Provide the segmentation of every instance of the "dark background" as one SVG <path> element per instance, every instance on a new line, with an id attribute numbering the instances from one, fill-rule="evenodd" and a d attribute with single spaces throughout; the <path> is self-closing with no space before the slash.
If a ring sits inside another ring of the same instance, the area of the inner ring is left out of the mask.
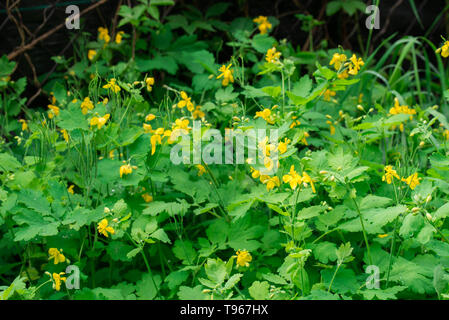
<path id="1" fill-rule="evenodd" d="M 253 18 L 261 15 L 277 17 L 281 22 L 271 33 L 277 39 L 286 38 L 296 47 L 308 50 L 307 33 L 300 30 L 300 22 L 294 14 L 311 14 L 314 18 L 326 23 L 314 29 L 314 45 L 319 45 L 323 40 L 327 40 L 329 49 L 341 45 L 345 48 L 359 52 L 361 42 L 365 44 L 369 33 L 365 25 L 367 15 L 360 13 L 351 17 L 342 11 L 331 17 L 327 16 L 325 10 L 328 0 L 246 0 L 233 0 L 230 8 L 220 18 L 225 21 L 231 21 L 237 17 L 245 16 Z M 77 4 L 81 11 L 96 1 L 82 0 L 73 1 L 63 0 L 56 1 L 34 0 L 0 0 L 0 55 L 11 53 L 22 44 L 18 26 L 20 24 L 27 43 L 65 21 L 66 16 L 65 9 L 68 4 Z M 395 40 L 406 35 L 420 36 L 425 35 L 437 46 L 442 42 L 441 36 L 447 36 L 449 16 L 445 6 L 449 4 L 449 0 L 421 0 L 415 1 L 422 25 L 417 20 L 409 0 L 380 0 L 380 30 L 373 30 L 372 48 L 374 48 L 390 35 L 396 33 Z M 72 51 L 70 40 L 74 32 L 89 32 L 96 35 L 98 26 L 110 26 L 119 4 L 134 4 L 138 1 L 124 0 L 110 0 L 82 17 L 80 30 L 67 30 L 65 27 L 36 45 L 30 50 L 14 59 L 19 64 L 13 75 L 13 79 L 25 76 L 30 79 L 26 94 L 32 96 L 41 85 L 37 78 L 41 75 L 50 72 L 55 65 L 51 58 L 52 56 L 63 55 L 70 56 Z M 175 0 L 176 5 L 172 7 L 165 7 L 162 16 L 169 14 L 182 14 L 186 5 L 192 5 L 204 12 L 217 1 L 207 0 Z M 17 1 L 18 4 L 12 12 L 14 19 L 9 16 L 6 9 Z M 432 24 L 443 11 L 441 18 L 431 29 Z M 364 1 L 368 6 L 372 1 Z"/>

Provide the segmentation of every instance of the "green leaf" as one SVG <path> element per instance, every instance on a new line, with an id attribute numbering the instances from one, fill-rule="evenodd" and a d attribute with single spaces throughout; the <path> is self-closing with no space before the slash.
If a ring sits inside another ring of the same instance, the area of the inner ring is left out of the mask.
<path id="1" fill-rule="evenodd" d="M 87 130 L 89 129 L 88 125 L 88 121 L 82 113 L 80 107 L 75 109 L 68 109 L 70 110 L 65 109 L 61 110 L 59 117 L 57 117 L 58 121 L 58 126 L 69 131 L 77 129 Z"/>
<path id="2" fill-rule="evenodd" d="M 329 261 L 333 261 L 337 260 L 337 248 L 335 243 L 324 241 L 325 242 L 321 242 L 315 246 L 312 250 L 313 253 L 316 259 L 320 261 L 321 263 L 328 264 Z"/>
<path id="3" fill-rule="evenodd" d="M 181 286 L 177 294 L 180 300 L 205 300 L 209 297 L 204 293 L 202 291 L 202 287 L 203 286 L 199 285 L 192 288 L 191 287 Z"/>
<path id="4" fill-rule="evenodd" d="M 336 275 L 332 284 L 331 291 L 336 292 L 341 294 L 354 293 L 358 290 L 360 286 L 355 275 L 354 271 L 351 269 L 342 269 L 340 268 Z M 326 287 L 329 287 L 332 278 L 335 272 L 335 268 L 331 269 L 325 269 L 320 272 L 322 276 Z"/>
<path id="5" fill-rule="evenodd" d="M 239 274 L 235 274 L 229 278 L 229 279 L 226 283 L 224 287 L 227 290 L 232 289 L 240 280 L 243 275 L 244 274 L 237 273 Z"/>
<path id="6" fill-rule="evenodd" d="M 18 225 L 26 225 L 14 229 L 15 233 L 14 241 L 28 241 L 32 239 L 37 236 L 41 236 L 45 237 L 52 236 L 58 234 L 58 227 L 60 224 L 60 222 L 56 221 L 52 218 L 48 217 L 43 217 L 39 215 L 32 211 L 27 210 L 22 213 L 14 216 L 14 220 L 16 221 Z"/>
<path id="7" fill-rule="evenodd" d="M 142 58 L 136 57 L 136 66 L 140 72 L 147 72 L 153 70 L 164 70 L 173 75 L 177 73 L 178 66 L 174 58 L 169 56 L 157 56 L 150 60 Z"/>
<path id="8" fill-rule="evenodd" d="M 266 34 L 258 34 L 253 37 L 252 42 L 251 42 L 254 49 L 260 53 L 265 53 L 269 50 L 268 49 L 272 48 L 276 41 L 275 39 L 271 37 Z"/>
<path id="9" fill-rule="evenodd" d="M 44 197 L 42 193 L 37 191 L 28 189 L 23 189 L 25 190 L 21 190 L 18 198 L 18 202 L 22 203 L 29 208 L 43 215 L 47 215 L 51 214 L 50 204 L 49 204 L 48 200 Z"/>
<path id="10" fill-rule="evenodd" d="M 136 294 L 139 298 L 141 300 L 151 300 L 155 298 L 157 294 L 157 288 L 159 288 L 162 281 L 160 276 L 158 275 L 152 275 L 148 273 L 143 275 L 142 279 L 138 282 L 136 284 Z"/>
<path id="11" fill-rule="evenodd" d="M 19 161 L 13 156 L 8 153 L 1 153 L 0 156 L 0 169 L 5 172 L 13 172 L 19 168 L 21 167 L 21 165 Z"/>
<path id="12" fill-rule="evenodd" d="M 150 235 L 151 237 L 156 239 L 159 240 L 164 243 L 168 243 L 171 244 L 171 242 L 168 236 L 163 229 L 158 229 Z"/>
<path id="13" fill-rule="evenodd" d="M 256 300 L 264 300 L 268 298 L 270 284 L 266 281 L 261 282 L 259 281 L 255 281 L 248 290 L 252 298 Z"/>
<path id="14" fill-rule="evenodd" d="M 179 259 L 183 261 L 184 264 L 193 264 L 197 255 L 197 253 L 194 249 L 191 241 L 187 240 L 176 240 L 174 244 L 174 246 L 172 250 L 174 255 Z"/>
<path id="15" fill-rule="evenodd" d="M 227 273 L 226 268 L 226 263 L 223 261 L 217 258 L 218 259 L 208 259 L 206 264 L 205 265 L 205 271 L 208 278 L 211 281 L 216 285 L 221 285 L 224 281 Z"/>

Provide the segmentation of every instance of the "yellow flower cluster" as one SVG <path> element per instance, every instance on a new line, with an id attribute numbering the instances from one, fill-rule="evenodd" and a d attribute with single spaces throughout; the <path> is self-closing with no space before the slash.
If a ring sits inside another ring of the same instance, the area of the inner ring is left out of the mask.
<path id="1" fill-rule="evenodd" d="M 263 119 L 268 123 L 270 124 L 274 124 L 274 116 L 271 109 L 270 109 L 267 108 L 262 111 L 257 111 L 255 117 L 254 115 L 254 119 L 259 118 L 259 117 Z"/>
<path id="2" fill-rule="evenodd" d="M 194 109 L 194 105 L 191 101 L 191 97 L 189 97 L 185 91 L 181 91 L 180 96 L 181 94 L 181 101 L 178 102 L 177 107 L 181 109 L 185 107 L 187 107 L 188 111 L 192 112 Z"/>
<path id="3" fill-rule="evenodd" d="M 54 117 L 58 116 L 60 111 L 59 107 L 56 106 L 52 104 L 49 104 L 48 106 L 49 110 L 48 112 L 48 116 L 51 120 Z"/>
<path id="4" fill-rule="evenodd" d="M 244 267 L 248 267 L 250 262 L 252 261 L 252 257 L 248 251 L 246 250 L 239 250 L 236 252 L 236 256 L 237 260 L 236 262 L 237 266 Z"/>
<path id="5" fill-rule="evenodd" d="M 65 262 L 66 260 L 65 256 L 56 248 L 50 248 L 48 252 L 49 256 L 50 256 L 48 260 L 54 259 L 54 263 L 56 266 L 56 264 Z M 62 252 L 62 249 L 61 250 Z"/>
<path id="6" fill-rule="evenodd" d="M 395 178 L 404 182 L 409 186 L 411 190 L 414 190 L 420 183 L 421 178 L 418 177 L 418 173 L 415 173 L 406 178 L 401 178 L 398 174 L 396 170 L 390 165 L 386 166 L 385 166 L 384 170 L 385 172 L 382 177 L 382 181 L 386 181 L 388 185 L 389 184 L 393 183 L 394 178 Z"/>
<path id="7" fill-rule="evenodd" d="M 92 49 L 88 50 L 88 58 L 89 60 L 93 60 L 97 53 L 97 51 Z"/>
<path id="8" fill-rule="evenodd" d="M 89 112 L 87 111 L 90 110 L 94 109 L 94 107 L 93 103 L 88 96 L 83 101 L 80 106 L 81 109 L 83 114 L 85 115 Z"/>
<path id="9" fill-rule="evenodd" d="M 126 33 L 123 31 L 119 31 L 116 35 L 115 41 L 118 45 L 119 44 L 122 42 L 123 33 L 124 34 Z"/>
<path id="10" fill-rule="evenodd" d="M 103 86 L 103 88 L 108 89 L 109 89 L 115 93 L 119 92 L 122 89 L 116 84 L 116 80 L 117 79 L 113 78 L 109 80 L 107 84 Z"/>
<path id="11" fill-rule="evenodd" d="M 66 277 L 64 277 L 62 276 L 66 274 L 63 272 L 59 272 L 61 273 L 53 273 L 52 278 L 53 276 L 53 287 L 56 291 L 60 291 L 61 287 L 61 283 L 66 281 Z"/>
<path id="12" fill-rule="evenodd" d="M 336 92 L 329 89 L 325 90 L 323 94 L 324 98 L 325 101 L 329 102 L 331 101 L 331 97 L 332 97 L 336 96 Z"/>
<path id="13" fill-rule="evenodd" d="M 438 48 L 436 51 L 436 53 L 441 53 L 441 55 L 444 59 L 445 58 L 449 57 L 449 41 L 445 41 L 442 47 Z"/>
<path id="14" fill-rule="evenodd" d="M 99 27 L 98 30 L 98 36 L 99 40 L 103 40 L 105 43 L 109 43 L 110 41 L 110 37 L 108 31 L 108 29 L 103 27 Z"/>
<path id="15" fill-rule="evenodd" d="M 281 57 L 281 52 L 278 52 L 275 47 L 270 48 L 272 49 L 268 49 L 266 55 L 265 60 L 270 63 L 278 63 L 279 61 L 280 55 Z"/>
<path id="16" fill-rule="evenodd" d="M 389 109 L 389 115 L 406 114 L 410 115 L 410 120 L 412 120 L 414 115 L 416 114 L 416 110 L 415 110 L 412 108 L 410 108 L 406 105 L 401 106 L 398 99 L 396 98 L 394 99 L 395 103 L 393 107 Z M 404 130 L 404 125 L 402 122 L 399 127 L 401 132 L 405 131 Z M 396 126 L 393 126 L 393 128 L 394 130 Z"/>
<path id="17" fill-rule="evenodd" d="M 254 22 L 258 24 L 258 28 L 260 32 L 260 34 L 266 34 L 268 30 L 269 30 L 272 28 L 272 24 L 269 22 L 267 17 L 265 16 L 260 16 L 258 17 L 253 19 L 253 23 Z"/>
<path id="18" fill-rule="evenodd" d="M 223 77 L 222 84 L 223 86 L 227 86 L 230 82 L 233 83 L 234 81 L 233 72 L 235 71 L 229 68 L 232 66 L 232 63 L 227 66 L 223 65 L 217 70 L 221 73 L 217 76 L 217 79 L 219 79 Z"/>
<path id="19" fill-rule="evenodd" d="M 97 126 L 98 129 L 101 129 L 106 123 L 110 117 L 110 114 L 107 114 L 101 117 L 94 116 L 90 121 L 90 127 Z"/>
<path id="20" fill-rule="evenodd" d="M 359 71 L 364 64 L 363 58 L 358 58 L 354 53 L 348 62 L 348 57 L 344 54 L 335 53 L 330 61 L 329 65 L 333 65 L 335 70 L 339 72 L 338 77 L 340 79 L 345 79 L 349 77 L 349 75 L 357 75 Z M 342 67 L 349 67 L 342 70 L 341 71 Z"/>
<path id="21" fill-rule="evenodd" d="M 154 77 L 149 77 L 145 79 L 147 90 L 147 91 L 151 92 L 152 90 L 152 86 L 153 86 L 155 82 Z"/>
<path id="22" fill-rule="evenodd" d="M 280 154 L 284 154 L 287 150 L 287 146 L 291 141 L 290 139 L 286 138 L 285 137 L 284 141 L 279 142 L 278 149 L 278 151 Z"/>
<path id="23" fill-rule="evenodd" d="M 292 190 L 295 190 L 297 186 L 303 184 L 306 188 L 310 183 L 310 185 L 314 194 L 316 191 L 314 183 L 315 181 L 305 172 L 302 173 L 302 176 L 295 171 L 294 165 L 291 165 L 289 173 L 283 176 L 283 182 L 289 184 Z"/>
<path id="24" fill-rule="evenodd" d="M 105 218 L 99 222 L 97 226 L 98 232 L 106 237 L 109 237 L 109 233 L 114 235 L 115 231 L 113 228 L 114 227 L 109 226 L 109 223 L 107 219 Z"/>

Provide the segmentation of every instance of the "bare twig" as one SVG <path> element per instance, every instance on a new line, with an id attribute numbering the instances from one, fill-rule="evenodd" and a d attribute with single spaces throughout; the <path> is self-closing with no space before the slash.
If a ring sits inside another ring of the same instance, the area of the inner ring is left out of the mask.
<path id="1" fill-rule="evenodd" d="M 57 26 L 51 30 L 45 33 L 27 44 L 22 46 L 16 50 L 8 54 L 8 59 L 11 60 L 15 58 L 19 55 L 32 48 L 38 43 L 43 40 L 47 38 L 65 26 L 65 21 L 61 24 Z M 74 18 L 76 18 L 85 14 L 103 4 L 109 0 L 100 0 L 100 1 L 92 5 L 81 12 L 78 16 L 74 16 Z"/>

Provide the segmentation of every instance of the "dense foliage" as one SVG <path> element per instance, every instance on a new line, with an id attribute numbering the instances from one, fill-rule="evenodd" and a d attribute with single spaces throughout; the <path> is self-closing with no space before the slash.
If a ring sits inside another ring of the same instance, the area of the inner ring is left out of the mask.
<path id="1" fill-rule="evenodd" d="M 449 53 L 449 42 L 434 45 L 425 38 L 386 39 L 369 57 L 340 48 L 315 48 L 307 53 L 269 35 L 279 21 L 272 17 L 237 18 L 229 23 L 219 19 L 229 7 L 221 2 L 202 12 L 190 6 L 183 15 L 169 15 L 162 24 L 158 7 L 172 1 L 154 1 L 154 5 L 121 6 L 117 33 L 110 34 L 110 26 L 100 26 L 97 34 L 78 38 L 73 57 L 53 57 L 59 68 L 45 88 L 50 100 L 45 112 L 24 107 L 26 79 L 10 80 L 15 64 L 4 56 L 0 61 L 1 127 L 0 166 L 0 299 L 412 299 L 449 299 L 449 183 L 449 131 L 445 60 Z M 247 140 L 244 163 L 237 163 L 237 156 L 213 153 L 205 146 L 230 145 L 227 128 L 243 134 L 254 128 L 277 133 L 276 139 Z M 201 124 L 202 159 L 174 163 L 172 154 L 177 146 L 194 158 L 194 123 Z M 313 20 L 299 14 L 306 32 Z M 173 136 L 179 129 L 192 139 Z M 216 163 L 205 162 L 204 155 L 214 158 Z M 249 157 L 256 148 L 261 157 Z"/>

